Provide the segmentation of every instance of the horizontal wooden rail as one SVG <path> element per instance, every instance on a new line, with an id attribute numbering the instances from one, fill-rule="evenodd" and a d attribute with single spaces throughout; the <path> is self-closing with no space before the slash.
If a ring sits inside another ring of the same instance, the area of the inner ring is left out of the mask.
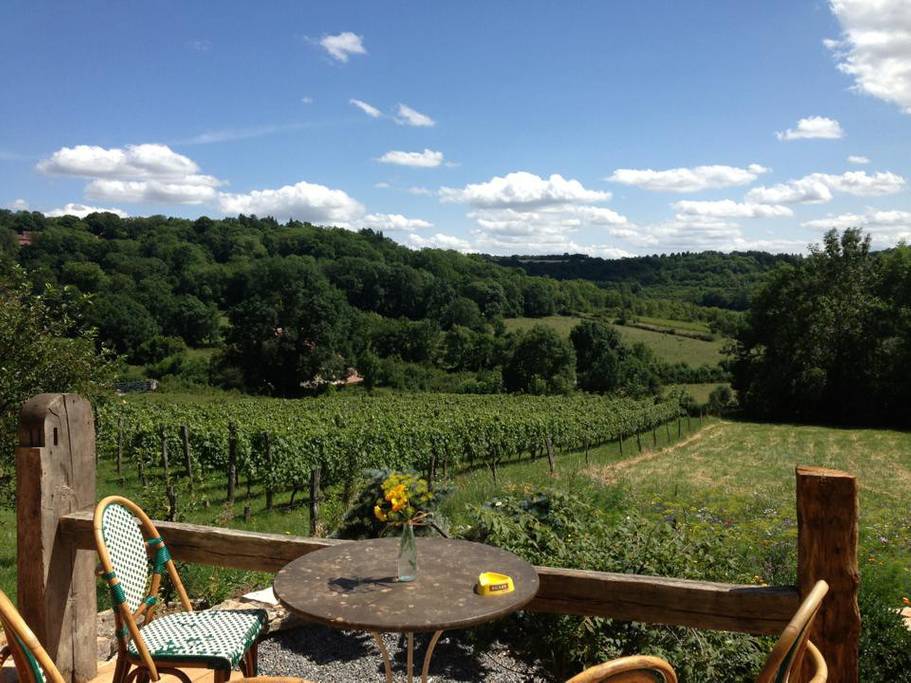
<path id="1" fill-rule="evenodd" d="M 527 608 L 534 611 L 605 617 L 641 622 L 763 634 L 780 633 L 799 605 L 799 595 L 796 587 L 759 587 L 625 574 L 545 567 L 536 567 L 541 583 L 538 595 Z M 255 532 L 174 522 L 155 521 L 176 560 L 251 570 L 274 572 L 301 555 L 332 545 L 349 541 Z M 61 515 L 59 529 L 77 548 L 94 549 L 91 511 Z"/>

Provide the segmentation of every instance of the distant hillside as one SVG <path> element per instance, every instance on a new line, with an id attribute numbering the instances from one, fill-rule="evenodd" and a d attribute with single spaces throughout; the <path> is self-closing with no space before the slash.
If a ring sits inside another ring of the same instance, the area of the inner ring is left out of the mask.
<path id="1" fill-rule="evenodd" d="M 643 290 L 651 296 L 688 301 L 702 305 L 743 310 L 748 307 L 750 291 L 773 269 L 783 263 L 797 263 L 801 257 L 752 251 L 725 253 L 709 251 L 698 253 L 685 253 L 613 259 L 606 259 L 577 254 L 531 256 L 491 257 L 493 261 L 501 265 L 520 268 L 530 275 L 547 276 L 560 280 L 582 279 L 605 285 L 626 286 L 634 293 Z"/>

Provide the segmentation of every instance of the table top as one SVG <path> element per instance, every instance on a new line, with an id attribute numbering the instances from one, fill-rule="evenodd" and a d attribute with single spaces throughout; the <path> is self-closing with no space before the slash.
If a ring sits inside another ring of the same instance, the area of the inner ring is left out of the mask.
<path id="1" fill-rule="evenodd" d="M 385 632 L 425 632 L 468 627 L 492 620 L 520 609 L 536 595 L 540 581 L 533 566 L 511 553 L 485 544 L 442 538 L 417 538 L 418 575 L 414 581 L 401 583 L 396 580 L 399 539 L 387 538 L 341 544 L 309 553 L 288 564 L 275 575 L 274 592 L 282 604 L 293 613 L 339 628 Z M 479 573 L 491 571 L 512 576 L 515 586 L 515 592 L 483 597 L 473 592 Z"/>

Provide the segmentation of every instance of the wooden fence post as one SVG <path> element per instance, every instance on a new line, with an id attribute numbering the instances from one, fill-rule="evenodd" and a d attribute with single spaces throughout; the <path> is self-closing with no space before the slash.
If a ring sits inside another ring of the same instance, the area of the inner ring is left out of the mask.
<path id="1" fill-rule="evenodd" d="M 237 479 L 237 447 L 236 424 L 231 421 L 228 426 L 229 431 L 228 442 L 228 462 L 227 485 L 227 491 L 226 495 L 227 503 L 233 504 L 235 500 L 235 490 Z"/>
<path id="2" fill-rule="evenodd" d="M 858 541 L 858 503 L 856 478 L 848 473 L 824 468 L 798 466 L 796 470 L 797 519 L 798 523 L 798 581 L 801 595 L 806 595 L 818 579 L 826 580 L 830 587 L 812 628 L 810 638 L 823 654 L 828 665 L 830 683 L 856 683 L 859 679 L 859 640 L 861 623 L 858 602 L 859 578 L 857 557 Z"/>
<path id="3" fill-rule="evenodd" d="M 194 490 L 192 461 L 190 452 L 189 435 L 188 425 L 181 425 L 180 429 L 184 464 L 186 474 L 189 484 L 189 489 L 191 492 Z"/>
<path id="4" fill-rule="evenodd" d="M 264 432 L 263 437 L 265 453 L 266 470 L 265 485 L 266 508 L 270 512 L 273 508 L 273 499 L 272 476 L 272 466 L 271 441 L 269 432 Z"/>
<path id="5" fill-rule="evenodd" d="M 77 550 L 73 540 L 58 533 L 58 519 L 64 515 L 93 507 L 96 501 L 95 432 L 91 404 L 86 400 L 74 394 L 41 394 L 27 401 L 21 409 L 18 434 L 19 446 L 16 450 L 17 476 L 17 581 L 19 610 L 66 679 L 78 683 L 86 683 L 96 676 L 96 607 L 95 554 L 93 550 Z"/>

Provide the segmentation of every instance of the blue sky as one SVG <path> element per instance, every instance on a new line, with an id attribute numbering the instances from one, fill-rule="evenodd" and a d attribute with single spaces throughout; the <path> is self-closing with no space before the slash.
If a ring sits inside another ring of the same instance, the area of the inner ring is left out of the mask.
<path id="1" fill-rule="evenodd" d="M 376 229 L 411 247 L 440 246 L 497 253 L 583 252 L 607 256 L 703 249 L 801 251 L 828 226 L 862 225 L 881 247 L 911 236 L 908 178 L 911 171 L 911 4 L 904 0 L 834 0 L 830 2 L 637 2 L 269 3 L 6 2 L 0 9 L 0 72 L 4 82 L 0 146 L 0 206 L 79 215 L 95 207 L 136 215 L 220 216 L 241 212 Z"/>

